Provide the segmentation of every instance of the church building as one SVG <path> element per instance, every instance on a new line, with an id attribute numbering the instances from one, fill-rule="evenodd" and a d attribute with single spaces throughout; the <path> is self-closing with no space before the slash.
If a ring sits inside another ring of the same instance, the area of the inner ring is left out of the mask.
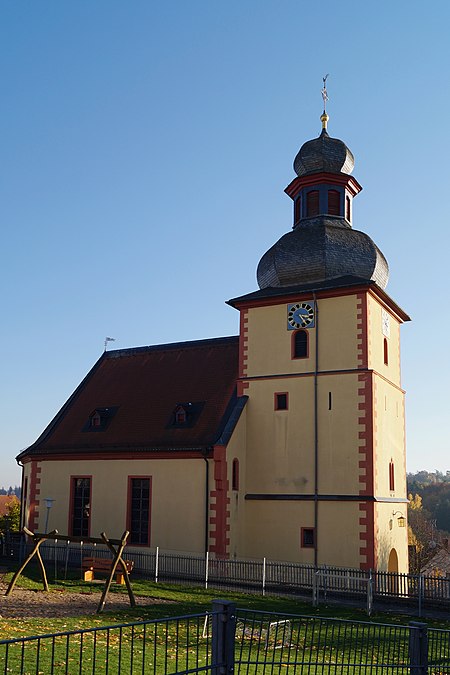
<path id="1" fill-rule="evenodd" d="M 16 457 L 23 468 L 22 521 L 33 531 L 43 532 L 49 515 L 45 499 L 51 499 L 50 528 L 74 537 L 98 536 L 101 531 L 118 538 L 126 528 L 130 532 L 129 547 L 214 555 L 218 557 L 262 558 L 311 564 L 408 572 L 404 400 L 400 376 L 400 325 L 410 318 L 386 292 L 388 263 L 369 235 L 353 228 L 353 200 L 362 189 L 352 173 L 355 159 L 345 143 L 328 135 L 328 116 L 324 110 L 321 135 L 303 145 L 294 160 L 295 177 L 285 191 L 293 202 L 293 227 L 262 256 L 257 269 L 258 290 L 227 301 L 240 313 L 240 336 L 116 350 L 105 351 L 36 442 Z"/>

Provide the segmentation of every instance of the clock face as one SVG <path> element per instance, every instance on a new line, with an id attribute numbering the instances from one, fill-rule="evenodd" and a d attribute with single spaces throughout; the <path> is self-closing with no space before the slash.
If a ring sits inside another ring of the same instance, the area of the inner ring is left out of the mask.
<path id="1" fill-rule="evenodd" d="M 288 314 L 287 319 L 287 326 L 288 330 L 294 330 L 309 327 L 314 327 L 314 311 L 312 303 L 308 302 L 301 302 L 294 304 L 289 304 L 287 307 Z"/>
<path id="2" fill-rule="evenodd" d="M 385 337 L 390 337 L 390 316 L 388 312 L 387 311 L 383 309 L 382 312 L 382 332 Z"/>

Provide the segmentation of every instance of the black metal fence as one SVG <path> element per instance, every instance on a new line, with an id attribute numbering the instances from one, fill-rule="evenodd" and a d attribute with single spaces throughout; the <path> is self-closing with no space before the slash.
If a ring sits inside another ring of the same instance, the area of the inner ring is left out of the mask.
<path id="1" fill-rule="evenodd" d="M 425 608 L 435 608 L 450 609 L 450 578 L 372 571 L 324 566 L 316 568 L 310 565 L 264 560 L 224 560 L 215 558 L 155 551 L 147 552 L 127 546 L 124 557 L 134 561 L 134 574 L 158 582 L 188 583 L 216 589 L 241 590 L 254 593 L 293 594 L 311 598 L 313 605 L 317 606 L 321 601 L 346 598 L 354 603 L 365 604 L 370 615 L 375 602 L 380 604 L 387 600 L 394 600 L 411 608 L 421 617 Z M 64 578 L 70 570 L 81 570 L 83 557 L 110 557 L 110 552 L 101 545 L 48 542 L 41 547 L 42 555 L 46 559 L 50 575 L 57 578 Z M 16 547 L 14 556 L 20 557 L 20 548 Z"/>
<path id="2" fill-rule="evenodd" d="M 241 609 L 226 601 L 214 601 L 212 611 L 202 614 L 9 640 L 0 641 L 0 667 L 2 673 L 42 673 L 46 675 L 105 674 L 185 675 L 199 673 L 250 675 L 267 675 L 276 673 L 342 675 L 440 675 L 450 672 L 450 631 L 429 629 L 425 624 L 389 625 L 303 616 L 257 612 Z"/>

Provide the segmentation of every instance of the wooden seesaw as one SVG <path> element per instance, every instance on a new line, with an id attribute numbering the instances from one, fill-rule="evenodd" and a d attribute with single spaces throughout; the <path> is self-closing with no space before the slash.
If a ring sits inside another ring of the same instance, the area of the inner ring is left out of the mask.
<path id="1" fill-rule="evenodd" d="M 105 606 L 110 587 L 118 566 L 120 566 L 127 589 L 131 607 L 136 607 L 136 602 L 129 578 L 128 567 L 127 563 L 122 559 L 122 554 L 130 532 L 125 531 L 120 539 L 108 539 L 105 533 L 101 533 L 100 538 L 84 537 L 71 537 L 59 534 L 57 530 L 47 533 L 34 533 L 24 526 L 22 532 L 33 539 L 34 547 L 22 565 L 13 576 L 5 594 L 5 596 L 11 595 L 17 580 L 30 561 L 36 556 L 40 567 L 44 590 L 49 592 L 49 589 L 45 567 L 39 548 L 46 540 L 54 540 L 77 543 L 105 544 L 111 552 L 113 556 L 108 578 L 105 583 L 100 601 L 97 609 L 97 613 L 101 613 Z"/>

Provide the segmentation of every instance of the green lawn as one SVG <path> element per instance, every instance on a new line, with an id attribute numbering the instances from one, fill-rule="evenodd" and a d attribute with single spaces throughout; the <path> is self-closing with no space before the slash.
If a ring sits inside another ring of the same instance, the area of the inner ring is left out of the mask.
<path id="1" fill-rule="evenodd" d="M 271 597 L 154 583 L 136 578 L 131 582 L 139 604 L 140 596 L 150 596 L 155 600 L 154 604 L 117 611 L 106 611 L 100 615 L 94 613 L 81 616 L 19 619 L 0 618 L 1 639 L 8 639 L 95 628 L 97 632 L 28 642 L 24 650 L 21 645 L 0 648 L 0 671 L 10 673 L 125 673 L 173 673 L 204 665 L 211 646 L 211 626 L 204 627 L 204 616 L 186 621 L 139 625 L 131 624 L 156 619 L 205 613 L 217 597 L 235 602 L 238 607 L 254 611 L 256 616 L 239 617 L 237 632 L 238 657 L 244 664 L 239 672 L 254 675 L 273 672 L 302 672 L 302 666 L 287 665 L 296 662 L 310 662 L 305 671 L 312 675 L 316 673 L 364 673 L 356 663 L 369 662 L 371 675 L 381 675 L 383 663 L 395 662 L 405 665 L 392 672 L 407 673 L 408 653 L 407 631 L 401 627 L 416 618 L 391 613 L 372 615 L 370 622 L 396 624 L 395 640 L 392 630 L 339 624 L 324 625 L 319 619 L 332 617 L 363 622 L 369 621 L 364 611 L 337 605 L 321 606 L 315 611 L 310 604 L 290 598 Z M 102 586 L 72 579 L 50 584 L 50 592 L 63 596 L 65 592 L 89 592 L 99 599 Z M 313 621 L 290 618 L 287 634 L 284 626 L 270 633 L 269 618 L 259 615 L 260 611 L 315 617 Z M 18 586 L 44 593 L 35 569 L 19 579 Z M 450 623 L 442 621 L 427 621 L 431 627 L 449 629 Z M 113 584 L 112 592 L 126 594 L 126 589 Z M 429 673 L 445 672 L 434 668 Z M 122 629 L 118 624 L 130 624 Z M 276 664 L 264 667 L 264 662 Z"/>
<path id="2" fill-rule="evenodd" d="M 267 596 L 216 590 L 207 590 L 197 587 L 170 585 L 143 580 L 131 577 L 133 590 L 136 596 L 138 606 L 134 609 L 129 608 L 114 612 L 108 611 L 108 599 L 103 613 L 72 617 L 0 619 L 1 639 L 5 639 L 28 635 L 35 635 L 59 631 L 85 629 L 90 627 L 156 619 L 200 613 L 211 609 L 211 604 L 214 599 L 221 598 L 235 602 L 238 607 L 271 612 L 313 616 L 331 617 L 361 621 L 370 621 L 378 623 L 391 623 L 405 625 L 411 620 L 417 620 L 417 616 L 391 613 L 374 613 L 369 620 L 364 610 L 337 604 L 321 605 L 315 610 L 310 603 L 287 597 Z M 56 584 L 50 581 L 50 593 L 79 592 L 97 594 L 99 599 L 103 587 L 97 583 L 93 584 L 74 578 L 66 580 L 58 580 Z M 37 569 L 28 567 L 26 575 L 19 578 L 16 588 L 27 588 L 44 593 Z M 450 629 L 450 622 L 442 620 L 424 620 L 428 625 L 439 628 Z M 155 601 L 152 605 L 139 607 L 139 596 L 153 597 Z M 128 595 L 125 587 L 112 584 L 110 592 Z M 10 572 L 3 581 L 8 582 L 12 575 Z M 2 613 L 0 597 L 0 618 Z"/>

